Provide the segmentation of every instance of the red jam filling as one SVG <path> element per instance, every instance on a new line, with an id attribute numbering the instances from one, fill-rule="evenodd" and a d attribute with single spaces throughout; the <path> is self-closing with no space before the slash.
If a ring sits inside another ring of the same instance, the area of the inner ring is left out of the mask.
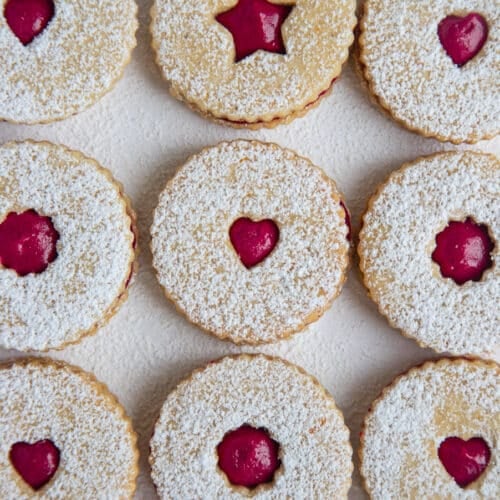
<path id="1" fill-rule="evenodd" d="M 24 45 L 28 45 L 32 40 L 44 30 L 54 15 L 55 9 L 53 0 L 8 0 L 4 9 L 4 16 L 11 30 Z"/>
<path id="2" fill-rule="evenodd" d="M 50 217 L 39 216 L 35 210 L 28 210 L 20 214 L 11 212 L 0 225 L 0 264 L 6 268 L 15 270 L 20 277 L 32 273 L 41 273 L 57 258 L 56 244 L 59 238 L 59 234 L 54 227 Z"/>
<path id="3" fill-rule="evenodd" d="M 490 448 L 483 438 L 477 437 L 465 441 L 457 437 L 447 437 L 440 445 L 438 451 L 439 458 L 447 472 L 451 475 L 459 486 L 463 488 L 478 479 L 484 471 L 490 462 L 491 454 Z"/>
<path id="4" fill-rule="evenodd" d="M 492 267 L 491 253 L 495 246 L 488 233 L 488 228 L 484 225 L 476 224 L 470 217 L 463 222 L 453 221 L 441 232 L 436 237 L 436 247 L 431 257 L 439 266 L 443 277 L 452 278 L 459 286 L 469 281 L 479 281 L 486 270 Z"/>
<path id="5" fill-rule="evenodd" d="M 254 488 L 261 484 L 272 482 L 276 470 L 280 467 L 279 452 L 279 444 L 270 438 L 267 432 L 263 429 L 258 429 L 245 425 L 226 434 L 217 448 L 219 468 L 225 473 L 230 483 L 234 485 Z"/>
<path id="6" fill-rule="evenodd" d="M 351 241 L 352 234 L 352 230 L 351 219 L 350 214 L 344 202 L 342 201 L 341 200 L 341 205 L 345 213 L 345 222 L 348 228 L 347 241 Z"/>
<path id="7" fill-rule="evenodd" d="M 280 233 L 278 227 L 274 221 L 268 219 L 255 222 L 248 218 L 240 218 L 233 223 L 229 231 L 230 240 L 235 250 L 245 267 L 249 268 L 253 267 L 263 261 L 273 250 L 278 242 Z"/>
<path id="8" fill-rule="evenodd" d="M 438 35 L 441 43 L 447 54 L 457 66 L 462 66 L 477 55 L 484 45 L 488 37 L 488 25 L 484 17 L 477 13 L 471 13 L 463 17 L 452 15 L 448 16 L 441 21 L 438 26 Z"/>
<path id="9" fill-rule="evenodd" d="M 60 460 L 60 451 L 51 440 L 42 440 L 32 444 L 21 442 L 16 443 L 10 448 L 9 458 L 14 468 L 26 483 L 35 491 L 40 489 L 51 480 L 58 468 Z"/>
<path id="10" fill-rule="evenodd" d="M 238 62 L 259 50 L 263 50 L 274 53 L 287 54 L 281 31 L 282 25 L 293 9 L 293 5 L 279 5 L 273 4 L 266 0 L 239 0 L 238 4 L 231 9 L 216 16 L 216 20 L 232 33 L 236 55 L 235 62 Z"/>

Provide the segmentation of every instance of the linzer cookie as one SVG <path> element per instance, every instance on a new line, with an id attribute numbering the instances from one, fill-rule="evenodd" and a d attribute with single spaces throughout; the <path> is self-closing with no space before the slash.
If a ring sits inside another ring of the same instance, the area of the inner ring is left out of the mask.
<path id="1" fill-rule="evenodd" d="M 110 173 L 95 162 L 79 153 L 54 144 L 29 142 L 9 143 L 0 148 L 0 346 L 21 350 L 44 350 L 63 347 L 93 332 L 110 318 L 127 296 L 127 288 L 132 276 L 136 251 L 135 216 L 126 197 Z"/>
<path id="2" fill-rule="evenodd" d="M 458 358 L 426 363 L 397 378 L 373 404 L 365 420 L 361 436 L 361 471 L 369 496 L 374 499 L 403 498 L 491 499 L 500 498 L 500 394 L 498 389 L 500 381 L 500 370 L 497 364 Z"/>
<path id="3" fill-rule="evenodd" d="M 242 355 L 224 358 L 195 372 L 169 395 L 163 407 L 152 438 L 150 459 L 153 480 L 161 498 L 327 498 L 346 499 L 351 482 L 352 466 L 349 432 L 335 403 L 318 382 L 301 369 L 282 360 L 261 355 Z"/>
<path id="4" fill-rule="evenodd" d="M 499 162 L 494 156 L 470 152 L 439 153 L 416 160 L 391 175 L 369 202 L 368 209 L 364 216 L 359 245 L 360 265 L 369 293 L 389 322 L 420 343 L 441 352 L 446 351 L 457 354 L 491 355 L 499 344 L 498 313 L 498 301 L 500 282 L 498 237 L 500 233 L 500 173 Z"/>
<path id="5" fill-rule="evenodd" d="M 438 0 L 412 0 L 401 2 L 390 0 L 365 0 L 359 40 L 359 60 L 362 73 L 376 102 L 396 120 L 408 128 L 426 136 L 431 136 L 443 141 L 472 143 L 495 136 L 499 131 L 500 101 L 498 97 L 498 87 L 500 11 L 497 3 L 490 0 Z"/>
<path id="6" fill-rule="evenodd" d="M 270 342 L 285 338 L 319 318 L 339 293 L 344 282 L 349 260 L 349 233 L 345 206 L 334 182 L 308 160 L 276 145 L 239 140 L 208 148 L 191 158 L 168 184 L 160 197 L 151 231 L 153 259 L 159 281 L 168 296 L 188 319 L 210 333 L 233 342 L 254 344 Z"/>
<path id="7" fill-rule="evenodd" d="M 273 127 L 303 115 L 326 95 L 339 75 L 353 39 L 353 29 L 356 23 L 354 0 L 272 0 L 154 0 L 151 29 L 157 62 L 165 78 L 169 83 L 172 94 L 206 117 L 231 126 L 252 128 Z"/>
<path id="8" fill-rule="evenodd" d="M 66 364 L 46 359 L 28 359 L 0 365 L 0 473 L 0 497 L 4 499 L 18 499 L 39 498 L 50 499 L 73 498 L 83 499 L 112 498 L 124 499 L 133 497 L 138 469 L 138 452 L 136 448 L 136 437 L 130 421 L 114 396 L 91 375 Z"/>
<path id="9" fill-rule="evenodd" d="M 123 72 L 130 59 L 131 51 L 136 44 L 135 33 L 137 26 L 136 14 L 137 8 L 134 0 L 81 0 L 77 2 L 66 0 L 5 0 L 0 18 L 0 120 L 21 123 L 40 123 L 62 119 L 79 112 L 90 106 L 112 88 Z"/>

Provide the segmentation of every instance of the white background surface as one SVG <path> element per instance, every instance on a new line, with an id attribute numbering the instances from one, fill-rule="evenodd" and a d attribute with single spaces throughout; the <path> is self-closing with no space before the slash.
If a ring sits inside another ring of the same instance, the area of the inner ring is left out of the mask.
<path id="1" fill-rule="evenodd" d="M 273 130 L 241 131 L 223 127 L 204 120 L 170 97 L 155 65 L 148 32 L 150 0 L 139 0 L 140 22 L 137 48 L 123 78 L 114 90 L 89 110 L 62 122 L 40 126 L 17 126 L 0 122 L 0 142 L 30 138 L 64 144 L 96 159 L 123 183 L 139 218 L 141 256 L 139 272 L 131 287 L 129 299 L 110 323 L 93 337 L 84 339 L 80 344 L 48 355 L 66 360 L 96 374 L 119 398 L 132 418 L 139 437 L 142 469 L 136 497 L 140 499 L 156 499 L 147 464 L 148 442 L 162 403 L 169 391 L 193 369 L 223 355 L 243 351 L 272 353 L 299 364 L 319 379 L 333 395 L 351 430 L 356 459 L 360 423 L 371 402 L 394 376 L 411 366 L 437 355 L 421 348 L 389 327 L 365 293 L 355 262 L 341 296 L 318 322 L 290 340 L 266 347 L 241 349 L 202 333 L 177 314 L 164 297 L 153 272 L 149 247 L 149 228 L 157 198 L 165 183 L 189 156 L 204 147 L 226 139 L 252 138 L 275 142 L 308 157 L 334 178 L 345 195 L 352 214 L 356 235 L 360 217 L 377 185 L 402 163 L 431 152 L 453 149 L 451 145 L 420 137 L 399 127 L 371 105 L 349 63 L 331 95 L 304 118 Z M 356 472 L 350 499 L 366 498 Z M 500 153 L 500 142 L 498 138 L 474 148 Z M 0 349 L 0 359 L 12 358 L 21 354 Z"/>

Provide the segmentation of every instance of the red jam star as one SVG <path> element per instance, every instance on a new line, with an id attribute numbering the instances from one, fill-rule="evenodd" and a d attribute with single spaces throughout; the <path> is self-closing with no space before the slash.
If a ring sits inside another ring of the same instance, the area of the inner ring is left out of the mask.
<path id="1" fill-rule="evenodd" d="M 238 4 L 233 8 L 216 16 L 216 20 L 232 33 L 236 54 L 235 63 L 259 50 L 263 50 L 274 53 L 287 54 L 281 31 L 282 25 L 293 9 L 294 5 L 278 5 L 271 3 L 267 0 L 239 0 Z"/>

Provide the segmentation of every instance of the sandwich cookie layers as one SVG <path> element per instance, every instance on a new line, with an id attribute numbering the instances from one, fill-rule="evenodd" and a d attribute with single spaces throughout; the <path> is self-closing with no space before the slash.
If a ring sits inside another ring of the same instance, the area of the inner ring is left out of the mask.
<path id="1" fill-rule="evenodd" d="M 354 0 L 325 0 L 321 2 L 314 0 L 154 0 L 151 29 L 157 62 L 165 79 L 169 82 L 171 93 L 204 116 L 231 126 L 253 128 L 270 127 L 289 122 L 315 105 L 328 93 L 347 59 L 349 47 L 353 41 L 353 30 L 356 23 Z"/>
<path id="2" fill-rule="evenodd" d="M 276 145 L 239 140 L 211 147 L 190 158 L 167 185 L 160 197 L 151 230 L 153 261 L 159 281 L 168 296 L 188 319 L 210 333 L 233 342 L 254 344 L 270 342 L 285 338 L 319 318 L 339 293 L 344 282 L 349 260 L 348 226 L 345 206 L 334 182 L 308 160 Z"/>
<path id="3" fill-rule="evenodd" d="M 455 143 L 472 143 L 497 135 L 499 131 L 500 102 L 498 98 L 498 85 L 500 12 L 496 3 L 489 0 L 445 0 L 433 1 L 411 0 L 403 2 L 396 2 L 389 0 L 367 0 L 364 4 L 364 14 L 360 24 L 359 59 L 363 76 L 375 101 L 397 121 L 406 127 L 423 135 Z"/>
<path id="4" fill-rule="evenodd" d="M 64 363 L 43 359 L 26 359 L 0 365 L 0 482 L 0 497 L 22 499 L 42 497 L 48 499 L 73 498 L 85 499 L 106 498 L 133 498 L 138 472 L 138 452 L 136 446 L 136 437 L 130 421 L 114 396 L 90 374 Z"/>
<path id="5" fill-rule="evenodd" d="M 0 146 L 0 345 L 6 348 L 28 351 L 61 348 L 93 332 L 113 315 L 127 296 L 127 289 L 133 274 L 136 249 L 135 215 L 121 188 L 108 171 L 80 153 L 53 144 L 28 142 L 10 143 Z"/>
<path id="6" fill-rule="evenodd" d="M 133 0 L 81 0 L 77 2 L 66 0 L 4 0 L 0 17 L 0 119 L 18 123 L 43 123 L 66 118 L 87 108 L 109 91 L 121 76 L 136 44 L 135 33 L 137 26 L 137 6 Z"/>
<path id="7" fill-rule="evenodd" d="M 372 198 L 364 216 L 358 251 L 365 284 L 371 297 L 391 324 L 423 346 L 458 355 L 470 354 L 490 357 L 498 347 L 499 340 L 497 304 L 500 293 L 500 277 L 498 268 L 500 224 L 500 171 L 498 159 L 491 155 L 469 152 L 438 153 L 405 165 L 391 175 Z"/>
<path id="8" fill-rule="evenodd" d="M 299 368 L 283 360 L 262 355 L 240 355 L 219 360 L 195 372 L 169 395 L 161 411 L 151 443 L 151 455 L 152 477 L 161 498 L 242 498 L 250 496 L 256 498 L 346 498 L 351 483 L 352 465 L 349 432 L 335 403 L 318 382 Z"/>
<path id="9" fill-rule="evenodd" d="M 361 436 L 361 471 L 369 496 L 374 499 L 403 498 L 430 498 L 469 499 L 500 498 L 500 445 L 500 396 L 499 392 L 500 368 L 494 363 L 457 358 L 426 363 L 397 378 L 373 404 L 365 420 Z"/>

